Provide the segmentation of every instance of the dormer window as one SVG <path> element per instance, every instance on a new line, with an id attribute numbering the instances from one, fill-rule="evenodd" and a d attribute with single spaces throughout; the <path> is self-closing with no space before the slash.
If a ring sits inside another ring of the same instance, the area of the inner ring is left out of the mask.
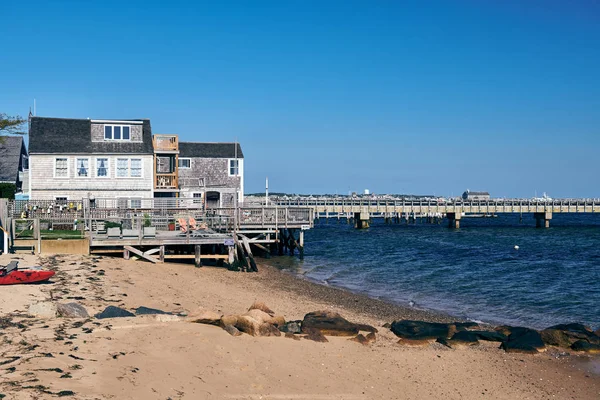
<path id="1" fill-rule="evenodd" d="M 130 141 L 130 125 L 104 125 L 104 140 L 115 140 Z"/>

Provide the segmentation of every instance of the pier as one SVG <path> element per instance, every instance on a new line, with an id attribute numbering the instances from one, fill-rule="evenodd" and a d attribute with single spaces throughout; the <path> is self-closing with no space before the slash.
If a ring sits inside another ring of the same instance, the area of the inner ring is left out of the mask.
<path id="1" fill-rule="evenodd" d="M 275 197 L 270 197 L 269 203 L 288 208 L 311 208 L 316 219 L 325 218 L 345 218 L 353 222 L 357 229 L 369 228 L 369 221 L 373 218 L 383 218 L 387 222 L 399 223 L 403 221 L 410 224 L 420 218 L 425 218 L 431 221 L 438 221 L 446 217 L 450 228 L 460 228 L 461 219 L 476 216 L 494 216 L 500 214 L 506 214 L 533 215 L 536 221 L 536 228 L 549 227 L 554 214 L 569 213 L 600 213 L 600 199 L 558 199 L 554 200 L 540 199 L 505 199 L 471 200 L 423 199 L 377 199 L 333 197 L 305 198 L 287 199 Z"/>

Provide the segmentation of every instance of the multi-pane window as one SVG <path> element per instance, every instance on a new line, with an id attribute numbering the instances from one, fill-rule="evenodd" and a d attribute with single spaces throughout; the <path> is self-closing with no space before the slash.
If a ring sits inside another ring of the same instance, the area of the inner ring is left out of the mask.
<path id="1" fill-rule="evenodd" d="M 96 161 L 96 167 L 97 171 L 96 176 L 99 177 L 108 177 L 109 165 L 108 158 L 97 158 Z"/>
<path id="2" fill-rule="evenodd" d="M 193 193 L 193 203 L 196 204 L 202 204 L 202 193 Z"/>
<path id="3" fill-rule="evenodd" d="M 118 158 L 117 161 L 117 177 L 129 177 L 129 159 L 125 158 Z"/>
<path id="4" fill-rule="evenodd" d="M 132 159 L 130 160 L 131 164 L 131 177 L 141 177 L 142 175 L 142 164 L 141 159 Z"/>
<path id="5" fill-rule="evenodd" d="M 68 177 L 68 159 L 66 158 L 56 158 L 55 161 L 55 177 Z"/>
<path id="6" fill-rule="evenodd" d="M 105 140 L 123 140 L 130 141 L 130 125 L 104 125 L 104 136 Z"/>
<path id="7" fill-rule="evenodd" d="M 191 159 L 189 158 L 179 158 L 178 161 L 178 167 L 181 169 L 190 169 L 191 167 Z"/>
<path id="8" fill-rule="evenodd" d="M 139 158 L 130 158 L 132 159 L 124 158 L 117 158 L 116 168 L 117 170 L 117 177 L 142 177 L 142 160 Z"/>
<path id="9" fill-rule="evenodd" d="M 230 159 L 229 162 L 229 176 L 238 176 L 239 174 L 239 160 L 237 159 Z"/>
<path id="10" fill-rule="evenodd" d="M 89 159 L 87 158 L 78 158 L 76 159 L 77 173 L 77 177 L 88 177 L 89 175 Z"/>

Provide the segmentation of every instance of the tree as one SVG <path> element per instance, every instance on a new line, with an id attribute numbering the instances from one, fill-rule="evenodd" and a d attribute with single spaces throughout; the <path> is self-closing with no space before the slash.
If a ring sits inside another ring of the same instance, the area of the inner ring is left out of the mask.
<path id="1" fill-rule="evenodd" d="M 4 113 L 0 113 L 0 135 L 9 134 L 24 134 L 28 133 L 22 130 L 23 125 L 28 121 L 19 116 L 10 116 Z"/>

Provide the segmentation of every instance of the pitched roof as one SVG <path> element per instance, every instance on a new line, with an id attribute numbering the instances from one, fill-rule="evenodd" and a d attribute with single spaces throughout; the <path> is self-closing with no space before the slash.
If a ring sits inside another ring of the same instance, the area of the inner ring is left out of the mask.
<path id="1" fill-rule="evenodd" d="M 108 142 L 92 142 L 91 135 L 91 121 L 87 119 L 73 119 L 38 117 L 31 117 L 29 136 L 29 154 L 89 154 L 96 153 L 105 154 L 120 153 L 139 154 L 153 154 L 151 125 L 148 119 L 130 121 L 142 121 L 143 131 L 143 142 L 112 141 Z"/>
<path id="2" fill-rule="evenodd" d="M 200 158 L 236 158 L 244 158 L 240 143 L 208 143 L 186 142 L 179 142 L 179 157 L 187 157 L 191 158 L 195 157 Z M 236 146 L 237 148 L 237 155 L 236 152 Z"/>
<path id="3" fill-rule="evenodd" d="M 14 182 L 16 183 L 18 175 L 20 160 L 20 156 L 23 151 L 26 155 L 26 152 L 24 148 L 23 137 L 19 136 L 0 136 L 0 182 Z"/>

